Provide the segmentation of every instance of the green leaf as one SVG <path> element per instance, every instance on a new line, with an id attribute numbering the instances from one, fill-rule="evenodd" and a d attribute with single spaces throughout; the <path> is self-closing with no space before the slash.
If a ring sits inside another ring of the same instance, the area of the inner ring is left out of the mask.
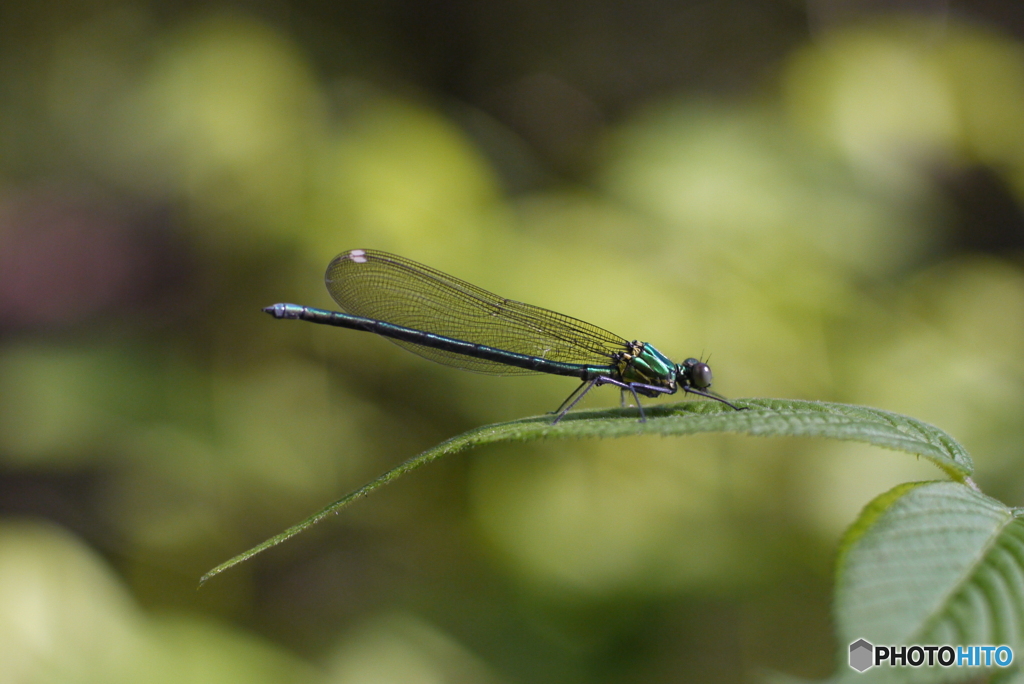
<path id="1" fill-rule="evenodd" d="M 763 436 L 807 436 L 859 441 L 928 458 L 955 480 L 965 481 L 974 470 L 968 453 L 951 437 L 937 428 L 907 417 L 871 408 L 840 404 L 792 400 L 756 399 L 733 402 L 750 410 L 736 411 L 720 403 L 707 401 L 689 401 L 666 405 L 644 407 L 648 421 L 640 423 L 636 409 L 627 409 L 572 412 L 555 425 L 550 415 L 529 418 L 476 428 L 446 441 L 410 459 L 294 526 L 216 567 L 201 578 L 201 584 L 217 574 L 301 532 L 343 507 L 401 476 L 439 458 L 485 444 L 543 439 L 587 438 L 611 438 L 638 435 L 678 436 L 712 432 L 727 432 Z"/>
<path id="2" fill-rule="evenodd" d="M 1014 669 L 1010 669 L 1006 672 L 996 674 L 991 680 L 989 684 L 1024 684 L 1024 669 L 1018 668 Z"/>
<path id="3" fill-rule="evenodd" d="M 846 648 L 860 637 L 876 645 L 1008 645 L 1019 653 L 1024 641 L 1024 514 L 957 482 L 931 482 L 900 486 L 869 504 L 853 528 L 862 530 L 846 540 L 838 569 L 836 600 L 837 635 L 841 649 L 840 679 L 928 682 L 978 680 L 987 674 L 984 668 L 873 668 L 859 675 L 846 666 Z M 991 668 L 1005 676 L 1010 675 L 1001 668 Z"/>

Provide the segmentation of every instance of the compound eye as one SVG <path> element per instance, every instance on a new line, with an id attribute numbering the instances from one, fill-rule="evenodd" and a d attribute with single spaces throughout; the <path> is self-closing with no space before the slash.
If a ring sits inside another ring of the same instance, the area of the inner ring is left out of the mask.
<path id="1" fill-rule="evenodd" d="M 689 375 L 690 385 L 697 389 L 703 390 L 709 387 L 712 383 L 712 372 L 710 368 L 707 364 L 699 361 L 689 366 Z"/>

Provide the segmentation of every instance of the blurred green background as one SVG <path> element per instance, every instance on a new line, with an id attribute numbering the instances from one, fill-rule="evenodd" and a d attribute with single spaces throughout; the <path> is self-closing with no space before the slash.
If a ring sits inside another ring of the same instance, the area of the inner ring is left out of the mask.
<path id="1" fill-rule="evenodd" d="M 493 378 L 434 365 L 370 335 L 269 319 L 259 308 L 282 300 L 330 307 L 321 273 L 336 253 L 361 246 L 394 251 L 508 296 L 576 316 L 632 339 L 650 340 L 675 360 L 710 353 L 718 391 L 729 397 L 767 396 L 865 403 L 930 421 L 959 438 L 976 457 L 980 486 L 1010 505 L 1024 504 L 1024 217 L 1024 8 L 1016 0 L 899 2 L 473 1 L 51 2 L 0 4 L 0 683 L 104 682 L 492 683 L 739 682 L 773 670 L 814 678 L 831 673 L 839 646 L 829 634 L 832 569 L 838 537 L 866 502 L 897 482 L 942 475 L 904 455 L 833 442 L 712 436 L 542 443 L 484 449 L 434 464 L 196 590 L 199 575 L 418 452 L 473 426 L 551 411 L 575 385 L 563 378 Z M 589 394 L 586 406 L 616 405 L 617 391 Z"/>

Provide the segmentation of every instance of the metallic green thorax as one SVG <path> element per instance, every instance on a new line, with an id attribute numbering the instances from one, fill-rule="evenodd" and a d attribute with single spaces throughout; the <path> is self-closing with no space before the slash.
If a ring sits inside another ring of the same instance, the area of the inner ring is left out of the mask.
<path id="1" fill-rule="evenodd" d="M 640 383 L 665 388 L 673 392 L 676 388 L 677 366 L 663 354 L 652 345 L 637 341 L 631 341 L 626 351 L 614 355 L 614 362 L 621 380 L 628 383 Z"/>

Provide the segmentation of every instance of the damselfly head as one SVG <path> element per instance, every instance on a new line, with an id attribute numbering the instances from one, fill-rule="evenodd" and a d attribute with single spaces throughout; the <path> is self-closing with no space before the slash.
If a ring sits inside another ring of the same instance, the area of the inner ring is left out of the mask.
<path id="1" fill-rule="evenodd" d="M 709 366 L 705 363 L 695 358 L 689 358 L 678 366 L 678 380 L 685 387 L 691 387 L 699 390 L 703 390 L 711 386 L 712 380 L 712 372 Z"/>

